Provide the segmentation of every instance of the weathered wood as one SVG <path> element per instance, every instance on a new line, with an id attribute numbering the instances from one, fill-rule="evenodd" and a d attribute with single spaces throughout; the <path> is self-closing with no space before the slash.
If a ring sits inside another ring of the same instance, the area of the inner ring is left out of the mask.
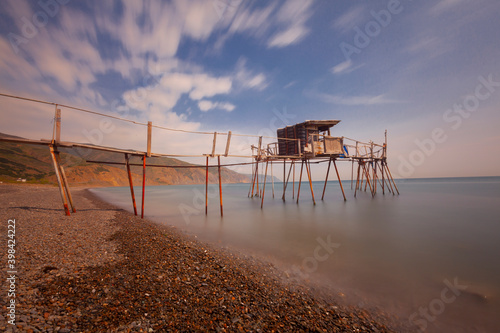
<path id="1" fill-rule="evenodd" d="M 314 206 L 316 204 L 315 199 L 312 183 L 311 173 L 309 160 L 306 160 L 306 171 L 308 175 L 308 177 L 311 193 Z"/>
<path id="2" fill-rule="evenodd" d="M 142 191 L 142 199 L 141 214 L 141 218 L 144 218 L 144 214 L 145 198 L 145 193 L 146 175 L 146 160 L 147 156 L 145 154 L 143 157 L 143 172 Z"/>
<path id="3" fill-rule="evenodd" d="M 324 200 L 324 197 L 327 184 L 329 173 L 332 159 L 331 156 L 328 162 L 327 172 L 326 174 L 325 181 L 324 185 L 323 192 L 321 200 Z"/>
<path id="4" fill-rule="evenodd" d="M 333 159 L 333 162 L 337 176 L 339 183 L 339 184 L 341 188 L 344 199 L 345 202 L 346 200 L 346 198 L 344 190 L 341 179 L 340 178 L 340 177 L 337 166 L 336 165 L 336 161 L 337 160 Z"/>
<path id="5" fill-rule="evenodd" d="M 68 200 L 71 207 L 73 213 L 76 213 L 76 209 L 73 200 L 69 187 L 69 184 L 63 167 L 61 163 L 61 160 L 60 155 L 58 151 L 56 151 L 56 156 L 60 170 L 64 187 L 67 194 Z"/>
<path id="6" fill-rule="evenodd" d="M 221 172 L 220 160 L 220 156 L 218 156 L 218 166 L 219 184 L 219 189 L 220 203 L 220 207 L 221 217 L 223 217 L 223 206 L 222 189 Z"/>
<path id="7" fill-rule="evenodd" d="M 215 156 L 216 144 L 217 136 L 217 132 L 214 132 L 213 145 L 211 155 L 211 157 L 214 157 Z"/>
<path id="8" fill-rule="evenodd" d="M 55 121 L 55 142 L 58 143 L 60 142 L 61 138 L 61 108 L 60 110 L 56 104 Z"/>
<path id="9" fill-rule="evenodd" d="M 151 152 L 152 134 L 152 122 L 150 121 L 148 121 L 147 132 L 147 157 L 151 157 Z"/>
<path id="10" fill-rule="evenodd" d="M 299 180 L 297 196 L 297 205 L 299 201 L 299 199 L 301 186 L 301 182 L 303 170 L 303 167 L 305 159 L 302 159 L 300 175 L 299 176 Z"/>
<path id="11" fill-rule="evenodd" d="M 129 183 L 131 193 L 132 203 L 133 203 L 134 215 L 137 216 L 137 211 L 135 195 L 133 185 L 133 180 L 131 172 L 129 157 L 129 155 L 127 154 L 125 154 L 125 160 Z"/>
<path id="12" fill-rule="evenodd" d="M 264 180 L 262 192 L 261 205 L 261 209 L 263 208 L 263 204 L 265 195 L 265 190 L 267 174 L 268 168 L 269 160 L 266 160 L 266 166 Z"/>
<path id="13" fill-rule="evenodd" d="M 225 153 L 224 156 L 227 157 L 229 153 L 231 137 L 232 133 L 233 132 L 229 131 L 228 134 L 226 145 Z"/>
<path id="14" fill-rule="evenodd" d="M 54 167 L 55 172 L 59 187 L 60 193 L 62 200 L 64 209 L 67 216 L 71 216 L 70 211 L 68 205 L 66 195 L 63 186 L 63 181 L 60 174 L 60 171 L 58 163 L 54 149 L 53 145 L 49 146 L 49 147 Z"/>
<path id="15" fill-rule="evenodd" d="M 208 213 L 208 187 L 209 165 L 209 156 L 207 156 L 206 159 L 206 174 L 205 191 L 205 215 L 209 214 Z"/>

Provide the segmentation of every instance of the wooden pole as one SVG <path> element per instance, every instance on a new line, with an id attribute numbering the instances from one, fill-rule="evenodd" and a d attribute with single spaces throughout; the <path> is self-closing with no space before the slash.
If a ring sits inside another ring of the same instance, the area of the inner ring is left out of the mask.
<path id="1" fill-rule="evenodd" d="M 70 212 L 69 209 L 65 192 L 63 186 L 61 177 L 58 163 L 55 154 L 54 149 L 52 145 L 49 146 L 56 176 L 58 183 L 63 204 L 65 212 L 67 216 L 70 216 Z"/>
<path id="2" fill-rule="evenodd" d="M 299 200 L 301 184 L 301 180 L 303 171 L 304 159 L 302 159 L 300 175 L 299 176 L 299 180 L 297 196 L 297 205 L 299 201 Z"/>
<path id="3" fill-rule="evenodd" d="M 323 192 L 321 200 L 325 199 L 324 198 L 326 188 L 329 174 L 330 169 L 331 165 L 332 158 L 330 157 L 328 164 L 327 172 L 326 174 L 324 186 Z"/>
<path id="4" fill-rule="evenodd" d="M 400 194 L 398 189 L 393 178 L 389 168 L 386 162 L 385 163 L 386 170 L 387 170 L 391 180 L 392 180 L 394 187 L 395 188 L 398 195 Z"/>
<path id="5" fill-rule="evenodd" d="M 205 215 L 209 214 L 208 213 L 208 187 L 209 165 L 209 156 L 206 156 L 206 170 L 205 195 Z"/>
<path id="6" fill-rule="evenodd" d="M 285 196 L 287 184 L 286 177 L 286 161 L 287 160 L 283 159 L 283 191 L 282 200 L 285 201 Z"/>
<path id="7" fill-rule="evenodd" d="M 351 191 L 353 188 L 353 177 L 354 165 L 354 161 L 352 158 L 351 163 L 352 164 L 351 171 Z"/>
<path id="8" fill-rule="evenodd" d="M 147 156 L 145 154 L 143 157 L 143 172 L 142 191 L 142 197 L 141 214 L 141 218 L 144 218 L 144 214 L 145 198 L 145 193 L 146 175 L 146 160 Z"/>
<path id="9" fill-rule="evenodd" d="M 261 205 L 261 209 L 263 208 L 263 204 L 264 200 L 265 192 L 266 181 L 268 168 L 269 160 L 266 160 L 266 166 L 264 180 L 262 194 Z"/>
<path id="10" fill-rule="evenodd" d="M 358 162 L 357 177 L 355 191 L 354 197 L 356 197 L 358 188 L 359 188 L 360 173 L 361 163 L 362 163 L 359 159 Z"/>
<path id="11" fill-rule="evenodd" d="M 344 199 L 344 201 L 346 201 L 346 197 L 344 191 L 342 183 L 339 175 L 338 168 L 337 168 L 335 159 L 333 159 L 333 162 L 337 176 L 342 192 Z"/>
<path id="12" fill-rule="evenodd" d="M 214 132 L 213 144 L 211 156 L 214 157 L 215 155 L 216 146 L 217 132 Z"/>
<path id="13" fill-rule="evenodd" d="M 152 122 L 150 121 L 148 121 L 147 134 L 147 156 L 150 157 L 151 155 L 151 151 L 152 133 Z"/>
<path id="14" fill-rule="evenodd" d="M 64 187 L 67 194 L 68 200 L 71 207 L 73 213 L 76 213 L 76 209 L 74 205 L 71 193 L 69 189 L 69 184 L 63 167 L 61 163 L 60 154 L 57 150 L 55 152 L 59 167 Z"/>
<path id="15" fill-rule="evenodd" d="M 221 175 L 220 157 L 219 155 L 218 158 L 218 169 L 219 181 L 219 185 L 220 203 L 220 207 L 221 217 L 223 217 L 223 205 L 222 192 Z"/>
<path id="16" fill-rule="evenodd" d="M 271 160 L 271 169 L 272 185 L 272 196 L 274 200 L 275 195 L 274 186 L 274 182 L 273 169 L 273 165 Z"/>
<path id="17" fill-rule="evenodd" d="M 56 105 L 55 122 L 55 142 L 58 143 L 60 142 L 61 132 L 61 111 L 58 107 L 58 105 Z"/>
<path id="18" fill-rule="evenodd" d="M 363 168 L 366 175 L 366 181 L 370 188 L 371 194 L 372 192 L 372 197 L 374 196 L 373 189 L 371 184 L 369 175 L 367 170 L 364 164 Z M 365 189 L 366 191 L 366 188 Z"/>
<path id="19" fill-rule="evenodd" d="M 306 171 L 308 175 L 308 177 L 311 193 L 314 206 L 316 204 L 313 189 L 311 175 L 310 164 L 308 160 L 306 160 Z"/>
<path id="20" fill-rule="evenodd" d="M 128 177 L 131 194 L 131 195 L 133 206 L 135 216 L 137 216 L 137 210 L 135 196 L 133 185 L 133 181 L 132 177 L 131 172 L 129 161 L 129 156 L 126 152 L 125 154 L 126 167 L 127 171 Z"/>
<path id="21" fill-rule="evenodd" d="M 232 133 L 230 130 L 228 133 L 228 136 L 226 146 L 225 153 L 224 157 L 225 156 L 227 157 L 229 152 L 231 137 Z"/>
<path id="22" fill-rule="evenodd" d="M 295 162 L 293 159 L 292 162 L 291 161 L 293 168 L 293 174 L 292 179 L 293 177 L 292 184 L 292 199 L 294 199 L 295 187 Z"/>
<path id="23" fill-rule="evenodd" d="M 284 185 L 284 194 L 282 199 L 283 199 L 284 202 L 286 197 L 285 195 L 286 193 L 286 189 L 288 185 L 290 177 L 290 174 L 292 169 L 293 161 L 292 162 L 290 165 L 290 167 L 287 178 L 286 179 L 286 183 Z"/>

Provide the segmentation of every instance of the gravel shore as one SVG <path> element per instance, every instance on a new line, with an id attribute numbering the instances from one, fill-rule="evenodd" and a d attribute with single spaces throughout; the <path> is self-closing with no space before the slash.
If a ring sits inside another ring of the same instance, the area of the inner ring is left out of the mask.
<path id="1" fill-rule="evenodd" d="M 141 219 L 96 199 L 84 188 L 73 188 L 72 192 L 78 212 L 69 217 L 64 216 L 58 189 L 53 187 L 3 184 L 0 188 L 0 232 L 3 236 L 2 264 L 7 267 L 8 254 L 7 250 L 8 220 L 15 219 L 15 267 L 17 271 L 15 285 L 15 325 L 8 324 L 9 288 L 7 268 L 2 270 L 2 296 L 0 300 L 0 331 L 37 332 L 184 332 L 192 331 L 209 332 L 393 332 L 387 325 L 393 319 L 363 310 L 329 303 L 313 296 L 305 287 L 284 283 L 274 266 L 258 260 L 230 253 L 191 239 L 172 228 L 159 226 L 151 221 Z"/>

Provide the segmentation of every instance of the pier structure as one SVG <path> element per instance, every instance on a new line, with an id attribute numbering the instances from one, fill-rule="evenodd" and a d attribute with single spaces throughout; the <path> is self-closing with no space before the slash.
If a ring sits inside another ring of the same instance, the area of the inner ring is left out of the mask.
<path id="1" fill-rule="evenodd" d="M 385 143 L 377 144 L 371 141 L 367 143 L 345 137 L 336 137 L 331 135 L 331 128 L 338 124 L 341 120 L 307 120 L 307 121 L 283 128 L 277 129 L 277 142 L 270 143 L 263 147 L 260 140 L 258 146 L 252 146 L 252 154 L 255 160 L 255 164 L 252 174 L 252 180 L 248 196 L 262 196 L 261 207 L 263 207 L 268 168 L 271 163 L 271 171 L 273 162 L 279 162 L 283 164 L 283 189 L 282 200 L 285 201 L 287 188 L 292 174 L 292 198 L 295 198 L 295 165 L 300 163 L 300 169 L 296 201 L 299 201 L 304 167 L 307 175 L 313 203 L 316 203 L 312 182 L 312 173 L 311 164 L 328 163 L 321 199 L 324 199 L 326 188 L 328 182 L 331 166 L 333 164 L 338 182 L 345 202 L 347 200 L 336 162 L 351 162 L 351 190 L 354 185 L 354 165 L 357 164 L 357 171 L 355 181 L 354 194 L 355 198 L 358 191 L 367 191 L 368 186 L 373 197 L 377 192 L 378 185 L 382 189 L 382 193 L 388 192 L 394 194 L 400 194 L 387 163 L 387 132 L 385 132 Z M 259 192 L 259 164 L 265 164 L 264 181 Z M 273 184 L 273 198 L 274 196 L 274 182 Z M 274 176 L 270 177 L 274 181 Z"/>
<path id="2" fill-rule="evenodd" d="M 331 137 L 331 127 L 339 123 L 339 120 L 327 120 L 307 121 L 277 130 L 277 137 L 268 137 L 253 135 L 213 132 L 192 131 L 155 125 L 150 120 L 146 123 L 63 104 L 0 93 L 0 97 L 53 106 L 54 110 L 52 139 L 33 140 L 12 136 L 0 137 L 0 142 L 42 145 L 47 146 L 52 160 L 65 214 L 69 216 L 77 211 L 71 195 L 70 188 L 60 157 L 61 148 L 72 149 L 88 149 L 123 154 L 123 162 L 99 161 L 87 160 L 88 163 L 123 165 L 126 169 L 134 214 L 138 216 L 138 212 L 131 170 L 132 166 L 142 168 L 142 184 L 141 217 L 144 217 L 146 174 L 147 168 L 155 167 L 180 169 L 185 168 L 205 168 L 205 214 L 208 214 L 208 168 L 217 168 L 219 193 L 220 215 L 223 216 L 223 204 L 221 167 L 251 165 L 252 173 L 248 197 L 261 197 L 261 208 L 263 207 L 268 171 L 270 166 L 272 182 L 272 194 L 274 198 L 274 185 L 273 164 L 283 164 L 283 191 L 282 198 L 284 201 L 293 169 L 292 186 L 292 197 L 295 198 L 295 165 L 300 163 L 300 173 L 296 201 L 299 202 L 303 171 L 305 166 L 314 205 L 316 202 L 313 189 L 311 164 L 328 163 L 323 192 L 321 197 L 323 201 L 332 163 L 345 201 L 346 198 L 336 161 L 352 162 L 351 183 L 352 190 L 354 182 L 354 165 L 357 164 L 357 172 L 355 180 L 355 198 L 358 191 L 367 191 L 368 186 L 373 197 L 377 191 L 377 184 L 381 187 L 383 193 L 388 192 L 394 194 L 399 192 L 387 164 L 387 132 L 385 141 L 382 145 L 371 142 L 366 143 L 343 137 Z M 68 109 L 147 127 L 146 151 L 104 146 L 87 143 L 66 141 L 61 139 L 62 109 Z M 189 155 L 185 154 L 165 154 L 151 152 L 153 129 L 213 136 L 212 147 L 210 153 Z M 206 165 L 162 165 L 147 163 L 148 159 L 159 157 L 202 157 L 206 158 Z M 231 136 L 247 137 L 258 140 L 258 144 L 251 144 L 251 155 L 230 154 Z M 221 157 L 250 158 L 251 162 L 221 164 Z M 218 137 L 226 137 L 224 153 L 216 153 Z M 263 183 L 259 182 L 259 169 L 265 167 Z M 141 164 L 129 162 L 132 156 L 141 157 Z M 217 158 L 217 164 L 210 164 L 209 159 Z M 264 144 L 263 138 L 274 142 Z"/>

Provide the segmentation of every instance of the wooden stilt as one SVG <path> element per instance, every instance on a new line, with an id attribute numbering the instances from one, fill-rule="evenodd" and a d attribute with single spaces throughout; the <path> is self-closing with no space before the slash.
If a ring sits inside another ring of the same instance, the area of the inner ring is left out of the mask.
<path id="1" fill-rule="evenodd" d="M 264 178 L 262 193 L 261 205 L 261 209 L 263 208 L 263 204 L 264 200 L 265 192 L 266 181 L 268 168 L 269 160 L 266 160 L 266 166 Z"/>
<path id="2" fill-rule="evenodd" d="M 293 168 L 293 174 L 292 179 L 293 177 L 292 186 L 292 199 L 294 199 L 295 187 L 295 162 L 293 159 L 292 162 L 291 161 Z"/>
<path id="3" fill-rule="evenodd" d="M 386 175 L 385 180 L 388 186 L 387 187 L 388 191 L 394 195 L 395 193 L 390 180 L 389 176 L 387 172 L 387 170 L 385 170 L 384 162 L 382 162 L 382 167 L 381 165 L 382 173 Z"/>
<path id="4" fill-rule="evenodd" d="M 259 185 L 259 175 L 258 171 L 259 167 L 259 161 L 260 163 L 259 159 L 257 162 L 256 169 L 256 194 L 257 192 L 256 196 L 260 196 Z"/>
<path id="5" fill-rule="evenodd" d="M 218 158 L 218 167 L 219 183 L 219 187 L 220 203 L 220 207 L 221 217 L 223 217 L 223 206 L 222 191 L 221 174 L 220 157 L 219 155 Z"/>
<path id="6" fill-rule="evenodd" d="M 290 177 L 290 175 L 292 168 L 293 162 L 293 160 L 291 165 L 290 163 L 290 167 L 287 178 L 286 179 L 286 183 L 284 185 L 284 194 L 282 199 L 284 200 L 282 201 L 285 201 L 286 193 L 286 189 L 288 185 Z"/>
<path id="7" fill-rule="evenodd" d="M 49 146 L 52 159 L 56 176 L 58 183 L 65 213 L 67 216 L 71 216 L 70 211 L 68 205 L 65 191 L 63 187 L 63 181 L 61 176 L 59 167 L 55 152 L 53 146 L 51 146 L 53 145 Z"/>
<path id="8" fill-rule="evenodd" d="M 74 205 L 71 193 L 69 188 L 69 184 L 63 167 L 61 162 L 60 155 L 58 151 L 55 151 L 57 160 L 58 162 L 63 183 L 71 209 L 73 213 L 76 213 L 76 209 Z"/>
<path id="9" fill-rule="evenodd" d="M 146 155 L 144 155 L 143 158 L 143 172 L 142 191 L 142 197 L 141 214 L 141 218 L 144 218 L 144 214 L 145 198 L 145 193 L 146 175 Z"/>
<path id="10" fill-rule="evenodd" d="M 133 181 L 130 167 L 129 156 L 126 152 L 125 155 L 125 160 L 128 177 L 131 194 L 131 195 L 133 206 L 135 216 L 137 216 L 137 210 L 135 196 L 133 185 Z"/>
<path id="11" fill-rule="evenodd" d="M 253 197 L 254 195 L 255 181 L 256 183 L 258 168 L 258 160 L 255 164 L 255 168 L 253 178 L 251 193 L 251 196 L 249 197 Z"/>
<path id="12" fill-rule="evenodd" d="M 208 213 L 208 187 L 209 165 L 209 156 L 206 156 L 206 174 L 205 191 L 205 215 L 209 214 Z"/>
<path id="13" fill-rule="evenodd" d="M 283 163 L 283 189 L 282 200 L 285 201 L 286 189 L 287 184 L 286 175 L 286 161 L 284 158 Z"/>
<path id="14" fill-rule="evenodd" d="M 346 197 L 344 191 L 341 179 L 340 178 L 340 177 L 337 166 L 336 165 L 336 161 L 334 157 L 333 162 L 337 176 L 339 182 L 340 188 L 341 188 L 344 199 L 344 201 L 346 201 Z"/>
<path id="15" fill-rule="evenodd" d="M 307 159 L 306 162 L 306 170 L 308 177 L 310 188 L 313 202 L 314 206 L 316 204 L 314 194 L 312 183 L 311 172 L 310 167 L 310 163 Z"/>
<path id="16" fill-rule="evenodd" d="M 371 184 L 369 175 L 367 170 L 365 166 L 364 169 L 363 167 L 365 173 L 366 179 L 366 183 L 369 185 L 371 193 L 372 193 L 372 197 L 373 195 L 374 197 L 373 188 Z"/>
<path id="17" fill-rule="evenodd" d="M 326 188 L 329 174 L 330 169 L 331 165 L 332 158 L 330 157 L 328 162 L 328 166 L 326 175 L 325 180 L 323 191 L 323 192 L 321 200 L 325 199 L 324 198 Z"/>
<path id="18" fill-rule="evenodd" d="M 359 188 L 360 172 L 361 164 L 362 162 L 358 160 L 358 166 L 357 173 L 357 177 L 354 197 L 356 197 L 358 188 Z"/>
<path id="19" fill-rule="evenodd" d="M 351 168 L 351 191 L 353 188 L 353 178 L 354 164 L 354 160 L 351 160 L 352 167 Z"/>
<path id="20" fill-rule="evenodd" d="M 304 163 L 304 159 L 303 158 L 301 165 L 301 169 L 299 177 L 298 189 L 297 196 L 297 203 L 298 205 L 300 194 L 301 182 L 303 170 Z"/>
<path id="21" fill-rule="evenodd" d="M 395 189 L 396 189 L 396 191 L 398 195 L 400 194 L 398 189 L 393 178 L 389 168 L 386 162 L 385 161 L 385 165 L 387 172 L 388 170 L 388 175 L 390 176 L 390 180 L 391 179 Z"/>
<path id="22" fill-rule="evenodd" d="M 271 162 L 271 171 L 272 187 L 272 194 L 273 200 L 275 196 L 274 193 L 274 182 L 273 169 L 273 165 L 271 160 L 270 164 Z"/>

